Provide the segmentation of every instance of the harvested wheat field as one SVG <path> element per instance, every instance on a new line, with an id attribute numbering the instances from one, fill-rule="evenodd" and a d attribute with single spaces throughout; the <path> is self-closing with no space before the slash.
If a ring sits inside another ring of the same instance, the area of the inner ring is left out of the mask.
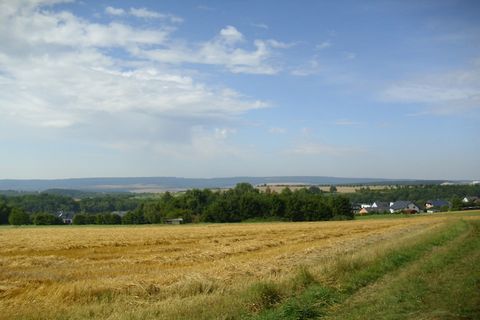
<path id="1" fill-rule="evenodd" d="M 336 288 L 336 270 L 358 258 L 375 257 L 400 244 L 413 243 L 437 234 L 464 220 L 478 220 L 478 215 L 462 219 L 448 215 L 336 222 L 229 224 L 166 226 L 76 227 L 72 226 L 50 227 L 0 227 L 0 319 L 74 319 L 95 318 L 118 319 L 229 319 L 261 316 L 265 310 L 276 308 L 293 295 L 299 294 L 312 283 L 326 283 Z"/>

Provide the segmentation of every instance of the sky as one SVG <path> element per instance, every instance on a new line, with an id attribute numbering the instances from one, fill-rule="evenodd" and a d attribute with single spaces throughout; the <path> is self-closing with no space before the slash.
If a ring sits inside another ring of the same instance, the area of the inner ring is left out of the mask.
<path id="1" fill-rule="evenodd" d="M 192 177 L 277 176 L 301 175 L 351 177 L 430 179 L 480 179 L 480 1 L 454 0 L 408 1 L 366 1 L 206 0 L 114 1 L 0 0 L 0 179 L 160 176 Z"/>

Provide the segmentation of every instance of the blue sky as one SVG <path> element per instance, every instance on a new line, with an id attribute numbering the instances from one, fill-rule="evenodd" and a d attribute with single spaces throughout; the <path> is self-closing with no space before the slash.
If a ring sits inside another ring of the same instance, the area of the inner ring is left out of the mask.
<path id="1" fill-rule="evenodd" d="M 233 176 L 311 175 L 361 177 L 448 179 L 480 179 L 480 5 L 477 1 L 101 1 L 24 0 L 0 2 L 0 178 L 42 178 L 140 176 L 214 177 Z"/>

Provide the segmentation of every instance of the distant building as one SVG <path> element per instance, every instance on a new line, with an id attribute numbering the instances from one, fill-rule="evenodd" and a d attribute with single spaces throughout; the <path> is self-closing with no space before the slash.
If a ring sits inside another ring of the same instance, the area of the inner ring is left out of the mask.
<path id="1" fill-rule="evenodd" d="M 173 219 L 165 219 L 164 222 L 166 224 L 171 224 L 176 225 L 183 224 L 184 222 L 183 218 L 175 218 Z"/>
<path id="2" fill-rule="evenodd" d="M 368 207 L 363 207 L 365 208 L 361 208 L 358 212 L 359 215 L 363 215 L 379 213 L 380 212 L 376 209 L 378 208 Z"/>
<path id="3" fill-rule="evenodd" d="M 436 199 L 438 200 L 428 200 L 425 204 L 425 208 L 427 212 L 428 213 L 432 213 L 440 211 L 441 208 L 449 207 L 450 205 L 451 204 L 447 201 L 443 200 Z"/>
<path id="4" fill-rule="evenodd" d="M 473 203 L 479 201 L 479 198 L 475 196 L 467 196 L 462 199 L 462 202 L 467 203 Z"/>
<path id="5" fill-rule="evenodd" d="M 420 212 L 420 207 L 414 203 L 410 201 L 405 201 L 402 200 L 391 203 L 391 204 L 389 209 L 391 213 L 407 212 L 412 213 L 416 213 Z"/>
<path id="6" fill-rule="evenodd" d="M 111 214 L 115 214 L 120 216 L 121 217 L 122 217 L 129 211 L 112 211 Z"/>
<path id="7" fill-rule="evenodd" d="M 66 224 L 71 224 L 73 223 L 73 219 L 75 215 L 73 212 L 65 212 L 62 210 L 61 210 L 57 212 L 57 216 L 62 219 L 63 223 Z"/>
<path id="8" fill-rule="evenodd" d="M 380 213 L 389 212 L 390 207 L 390 203 L 388 202 L 376 201 L 370 206 L 376 210 L 376 212 Z"/>
<path id="9" fill-rule="evenodd" d="M 438 200 L 429 200 L 425 203 L 425 207 L 426 209 L 433 208 L 438 208 L 446 206 L 449 206 L 449 202 L 444 200 L 440 200 L 436 199 Z"/>

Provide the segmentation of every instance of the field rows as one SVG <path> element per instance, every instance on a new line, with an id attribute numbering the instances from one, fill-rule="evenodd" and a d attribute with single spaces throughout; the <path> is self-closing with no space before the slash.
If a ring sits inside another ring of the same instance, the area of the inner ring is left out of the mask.
<path id="1" fill-rule="evenodd" d="M 418 217 L 405 219 L 334 222 L 238 224 L 176 226 L 96 227 L 0 228 L 0 307 L 2 311 L 0 318 L 87 318 L 92 316 L 118 318 L 137 310 L 136 317 L 169 318 L 175 316 L 188 318 L 192 304 L 212 303 L 244 290 L 253 283 L 263 280 L 281 281 L 291 276 L 301 266 L 327 265 L 339 256 L 351 253 L 374 244 L 393 241 L 441 227 L 448 221 L 448 217 Z"/>

